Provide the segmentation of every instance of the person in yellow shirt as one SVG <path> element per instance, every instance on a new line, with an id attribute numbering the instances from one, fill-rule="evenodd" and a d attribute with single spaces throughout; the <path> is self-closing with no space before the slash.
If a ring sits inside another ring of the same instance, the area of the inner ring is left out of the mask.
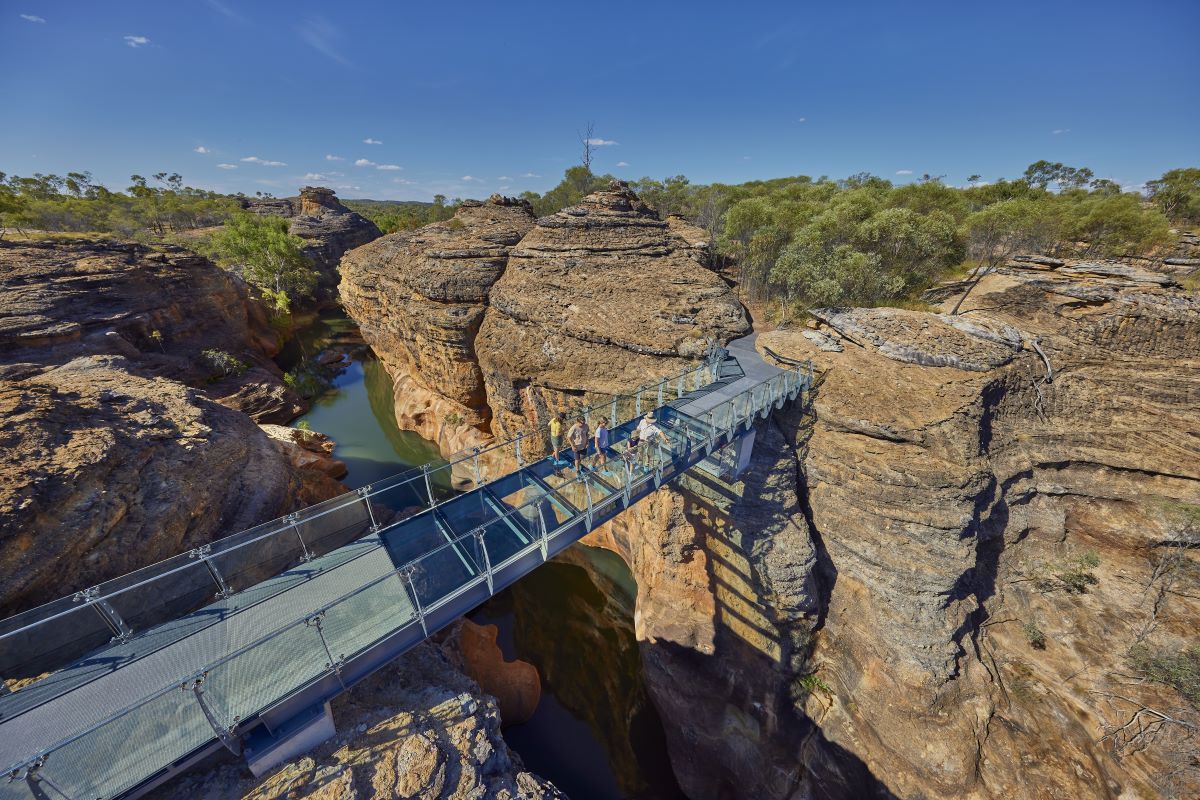
<path id="1" fill-rule="evenodd" d="M 553 453 L 553 458 L 556 465 L 559 459 L 559 454 L 561 447 L 562 439 L 561 435 L 562 431 L 563 415 L 561 412 L 553 415 L 549 424 L 550 440 Z"/>

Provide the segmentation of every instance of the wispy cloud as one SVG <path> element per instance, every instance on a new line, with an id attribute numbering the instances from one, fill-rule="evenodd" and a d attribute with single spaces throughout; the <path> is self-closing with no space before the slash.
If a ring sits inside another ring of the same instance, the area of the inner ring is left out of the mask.
<path id="1" fill-rule="evenodd" d="M 312 172 L 308 172 L 301 178 L 304 180 L 312 180 L 316 181 L 325 180 L 330 176 L 320 173 Z"/>
<path id="2" fill-rule="evenodd" d="M 148 37 L 137 35 L 128 35 L 124 36 L 125 43 L 132 48 L 137 48 L 148 45 L 151 41 Z"/>
<path id="3" fill-rule="evenodd" d="M 499 176 L 496 180 L 503 182 L 507 182 L 512 180 L 512 178 L 508 176 Z"/>
<path id="4" fill-rule="evenodd" d="M 380 164 L 376 165 L 376 169 L 384 171 L 398 171 L 403 169 L 403 167 L 399 165 L 393 164 Z"/>
<path id="5" fill-rule="evenodd" d="M 628 167 L 630 166 L 628 162 L 623 161 L 619 161 L 615 166 L 619 168 L 623 168 Z"/>
<path id="6" fill-rule="evenodd" d="M 747 155 L 746 155 L 742 157 L 742 160 L 747 161 L 751 160 L 751 156 Z"/>
<path id="7" fill-rule="evenodd" d="M 337 155 L 328 154 L 324 157 L 326 161 L 336 162 L 345 160 L 345 158 Z"/>
<path id="8" fill-rule="evenodd" d="M 913 174 L 913 170 L 909 169 L 901 169 L 897 170 L 895 174 L 899 176 L 905 176 Z"/>
<path id="9" fill-rule="evenodd" d="M 483 179 L 470 175 L 463 175 L 460 180 L 464 182 L 483 182 Z"/>
<path id="10" fill-rule="evenodd" d="M 241 158 L 240 161 L 247 163 L 251 163 L 263 166 L 276 167 L 283 167 L 288 165 L 284 162 L 264 159 L 255 156 Z"/>
<path id="11" fill-rule="evenodd" d="M 535 173 L 530 172 L 526 172 L 521 175 L 521 177 L 526 178 L 539 178 L 543 176 Z"/>
<path id="12" fill-rule="evenodd" d="M 381 145 L 384 143 L 380 140 L 376 139 L 369 137 L 365 139 L 364 138 L 363 143 L 370 145 Z"/>
<path id="13" fill-rule="evenodd" d="M 200 145 L 194 148 L 194 152 L 201 154 L 207 154 L 211 153 L 211 150 L 202 145 Z"/>
<path id="14" fill-rule="evenodd" d="M 585 141 L 592 146 L 607 146 L 618 145 L 618 142 L 601 138 L 590 138 Z"/>
<path id="15" fill-rule="evenodd" d="M 401 185 L 417 185 L 417 182 L 404 178 L 397 177 L 392 180 L 392 182 Z"/>
<path id="16" fill-rule="evenodd" d="M 324 17 L 318 15 L 314 15 L 307 18 L 295 29 L 301 40 L 320 53 L 340 64 L 349 66 L 350 62 L 337 50 L 337 44 L 342 37 L 341 32 Z"/>
<path id="17" fill-rule="evenodd" d="M 798 118 L 797 122 L 801 123 L 805 123 L 808 119 L 805 117 L 801 117 L 799 118 Z"/>
<path id="18" fill-rule="evenodd" d="M 19 14 L 20 18 L 31 23 L 41 24 L 45 24 L 46 20 L 40 16 L 28 14 Z"/>
<path id="19" fill-rule="evenodd" d="M 224 16 L 235 21 L 244 23 L 246 19 L 236 11 L 218 0 L 207 0 L 207 4 L 213 9 Z"/>
<path id="20" fill-rule="evenodd" d="M 229 163 L 220 163 L 216 165 L 219 169 L 228 170 L 235 170 L 238 168 L 237 165 Z"/>
<path id="21" fill-rule="evenodd" d="M 363 167 L 368 166 L 377 166 L 375 163 L 365 158 L 358 158 L 354 163 L 355 166 Z"/>
<path id="22" fill-rule="evenodd" d="M 341 190 L 361 190 L 361 186 L 345 184 L 340 184 L 335 187 L 336 189 Z"/>
<path id="23" fill-rule="evenodd" d="M 506 191 L 511 188 L 509 185 L 501 185 L 497 187 L 498 191 L 502 192 Z"/>
<path id="24" fill-rule="evenodd" d="M 1054 135 L 1060 135 L 1064 133 L 1070 132 L 1071 129 L 1067 128 L 1061 128 L 1059 129 L 1055 129 L 1050 132 Z"/>

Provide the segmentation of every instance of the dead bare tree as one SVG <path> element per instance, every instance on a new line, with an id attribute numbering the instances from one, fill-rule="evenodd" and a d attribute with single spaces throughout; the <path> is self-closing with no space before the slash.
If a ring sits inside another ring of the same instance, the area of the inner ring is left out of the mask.
<path id="1" fill-rule="evenodd" d="M 594 139 L 594 123 L 589 121 L 584 132 L 580 136 L 583 147 L 582 164 L 587 171 L 591 174 L 592 150 Z"/>

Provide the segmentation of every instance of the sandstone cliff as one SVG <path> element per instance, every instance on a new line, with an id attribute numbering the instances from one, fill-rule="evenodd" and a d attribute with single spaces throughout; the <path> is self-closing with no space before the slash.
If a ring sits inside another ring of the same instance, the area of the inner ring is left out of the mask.
<path id="1" fill-rule="evenodd" d="M 0 246 L 0 445 L 6 453 L 0 487 L 0 615 L 75 591 L 334 494 L 342 488 L 318 462 L 292 463 L 242 409 L 260 418 L 290 417 L 300 407 L 268 357 L 277 345 L 263 313 L 239 282 L 205 260 L 184 251 L 95 242 Z M 201 355 L 205 349 L 222 350 L 250 367 L 240 376 L 222 377 Z"/>
<path id="2" fill-rule="evenodd" d="M 813 781 L 838 788 L 848 753 L 897 797 L 1142 797 L 1195 795 L 1200 786 L 1189 729 L 1200 717 L 1175 690 L 1139 678 L 1127 655 L 1136 643 L 1176 649 L 1195 640 L 1200 571 L 1193 553 L 1170 546 L 1179 529 L 1171 509 L 1200 503 L 1200 301 L 1159 274 L 1114 264 L 1043 265 L 1026 261 L 988 277 L 972 294 L 959 318 L 888 309 L 831 311 L 825 317 L 845 334 L 840 353 L 820 349 L 809 338 L 785 332 L 765 335 L 762 343 L 784 356 L 813 359 L 824 374 L 811 423 L 794 441 L 802 469 L 800 482 L 822 565 L 814 574 L 822 588 L 823 614 L 811 665 L 832 691 L 808 693 L 804 710 L 821 728 L 807 749 Z M 1145 706 L 1178 719 L 1137 738 L 1140 720 Z"/>
<path id="3" fill-rule="evenodd" d="M 497 435 L 512 435 L 519 429 L 546 422 L 549 409 L 562 402 L 560 392 L 618 393 L 678 370 L 702 356 L 711 341 L 726 341 L 748 331 L 749 326 L 740 304 L 720 278 L 697 264 L 687 241 L 673 234 L 668 224 L 624 185 L 616 184 L 608 190 L 587 196 L 581 203 L 541 219 L 511 252 L 506 270 L 493 289 L 476 345 Z"/>
<path id="4" fill-rule="evenodd" d="M 703 353 L 710 340 L 726 340 L 749 329 L 744 314 L 726 284 L 698 263 L 697 247 L 678 234 L 623 185 L 590 195 L 578 205 L 537 221 L 523 202 L 494 196 L 485 203 L 466 200 L 452 220 L 392 235 L 347 254 L 342 263 L 344 304 L 395 379 L 399 423 L 437 441 L 446 453 L 547 420 L 550 409 L 570 405 L 586 394 L 623 391 L 685 365 Z"/>
<path id="5" fill-rule="evenodd" d="M 485 203 L 464 200 L 453 219 L 385 237 L 347 254 L 342 262 L 341 301 L 394 379 L 398 422 L 453 451 L 471 443 L 477 429 L 486 430 L 491 415 L 474 345 L 488 302 L 490 290 L 505 270 L 509 251 L 535 223 L 528 204 L 495 195 Z"/>
<path id="6" fill-rule="evenodd" d="M 318 272 L 318 301 L 329 301 L 335 297 L 339 279 L 338 266 L 343 253 L 372 241 L 383 234 L 375 223 L 350 210 L 339 202 L 333 190 L 322 187 L 302 187 L 297 197 L 292 198 L 244 200 L 244 207 L 253 213 L 289 218 L 289 232 L 308 242 L 302 252 Z"/>

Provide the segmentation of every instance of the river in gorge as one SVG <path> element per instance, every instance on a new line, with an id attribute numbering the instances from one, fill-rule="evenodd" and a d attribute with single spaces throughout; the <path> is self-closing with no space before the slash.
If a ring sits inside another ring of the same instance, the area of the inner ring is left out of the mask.
<path id="1" fill-rule="evenodd" d="M 507 659 L 519 658 L 536 665 L 542 680 L 542 700 L 529 722 L 504 728 L 504 737 L 530 770 L 552 781 L 574 800 L 675 800 L 682 797 L 669 767 L 661 723 L 646 695 L 633 627 L 633 601 L 636 591 L 630 571 L 616 555 L 576 544 L 469 615 L 475 622 L 499 627 L 498 642 Z M 305 358 L 317 358 L 322 352 L 347 353 L 349 362 L 332 378 L 330 388 L 314 400 L 311 410 L 291 424 L 305 423 L 337 442 L 333 455 L 349 466 L 344 483 L 353 489 L 440 457 L 435 445 L 412 432 L 398 430 L 394 412 L 392 382 L 381 363 L 359 338 L 355 324 L 342 313 L 326 312 L 290 340 L 276 360 L 285 369 L 293 369 Z"/>

